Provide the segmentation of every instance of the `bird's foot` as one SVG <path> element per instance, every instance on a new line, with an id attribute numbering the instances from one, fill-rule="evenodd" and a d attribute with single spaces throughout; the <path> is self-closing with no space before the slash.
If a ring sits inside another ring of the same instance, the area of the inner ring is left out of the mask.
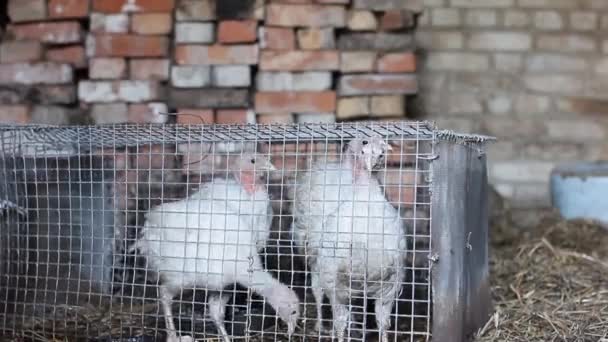
<path id="1" fill-rule="evenodd" d="M 324 331 L 323 330 L 323 326 L 321 322 L 322 321 L 317 320 L 316 324 L 315 322 L 315 328 L 314 326 L 315 331 L 320 332 Z"/>
<path id="2" fill-rule="evenodd" d="M 174 336 L 168 336 L 166 342 L 193 342 L 195 341 L 193 337 L 191 336 L 178 336 L 172 335 Z"/>
<path id="3" fill-rule="evenodd" d="M 221 338 L 223 342 L 232 342 L 224 326 L 222 325 L 220 330 Z"/>
<path id="4" fill-rule="evenodd" d="M 327 335 L 331 336 L 332 334 L 332 329 L 325 327 L 324 326 L 320 321 L 315 322 L 314 331 L 315 332 L 319 333 L 323 335 Z"/>
<path id="5" fill-rule="evenodd" d="M 386 330 L 383 330 L 381 333 L 381 342 L 387 342 L 389 341 L 388 336 L 388 334 Z"/>
<path id="6" fill-rule="evenodd" d="M 338 331 L 337 333 L 334 329 L 334 334 L 333 338 L 339 342 L 344 342 L 345 340 L 345 333 L 342 331 Z"/>

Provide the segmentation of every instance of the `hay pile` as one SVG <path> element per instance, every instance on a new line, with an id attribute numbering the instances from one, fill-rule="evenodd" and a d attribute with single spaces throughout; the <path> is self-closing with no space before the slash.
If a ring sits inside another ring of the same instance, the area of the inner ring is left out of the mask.
<path id="1" fill-rule="evenodd" d="M 74 341 L 111 341 L 110 336 L 140 336 L 146 334 L 154 337 L 155 329 L 149 327 L 143 328 L 142 323 L 146 319 L 150 323 L 158 314 L 156 303 L 137 306 L 131 305 L 126 306 L 116 305 L 109 307 L 99 307 L 91 305 L 79 306 L 71 306 L 65 305 L 56 307 L 52 315 L 45 317 L 39 317 L 35 315 L 7 317 L 7 322 L 5 332 L 0 331 L 0 342 L 12 342 L 35 341 L 45 342 Z M 18 337 L 12 338 L 13 333 Z M 98 336 L 96 339 L 91 336 Z"/>
<path id="2" fill-rule="evenodd" d="M 554 213 L 543 219 L 536 227 L 529 227 L 524 230 L 515 228 L 506 215 L 493 223 L 491 233 L 492 251 L 491 266 L 492 288 L 496 311 L 490 320 L 477 334 L 476 341 L 481 342 L 508 341 L 579 341 L 608 342 L 608 230 L 588 221 L 579 220 L 565 221 Z"/>

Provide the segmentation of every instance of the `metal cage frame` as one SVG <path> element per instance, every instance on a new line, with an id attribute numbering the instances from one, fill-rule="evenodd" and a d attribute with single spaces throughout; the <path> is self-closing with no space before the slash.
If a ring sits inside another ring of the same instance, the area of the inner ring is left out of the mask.
<path id="1" fill-rule="evenodd" d="M 431 247 L 429 256 L 431 308 L 429 329 L 432 341 L 466 341 L 486 323 L 492 311 L 489 276 L 488 229 L 488 186 L 485 145 L 495 139 L 488 136 L 461 134 L 439 129 L 431 122 L 361 122 L 326 124 L 260 125 L 191 125 L 161 124 L 120 124 L 89 126 L 13 125 L 0 126 L 0 155 L 34 156 L 41 155 L 69 156 L 109 147 L 114 148 L 159 143 L 223 143 L 227 141 L 281 143 L 315 140 L 339 142 L 361 136 L 379 136 L 387 139 L 398 136 L 429 140 L 432 148 L 423 156 L 415 156 L 420 162 L 428 163 L 429 177 Z M 0 210 L 6 210 L 19 205 L 18 199 L 0 187 Z M 7 187 L 15 180 L 1 168 L 0 175 Z M 5 321 L 0 310 L 0 336 Z M 0 271 L 4 272 L 3 262 L 0 258 Z M 15 216 L 7 213 L 8 220 L 14 220 Z M 0 296 L 0 309 L 3 300 Z"/>

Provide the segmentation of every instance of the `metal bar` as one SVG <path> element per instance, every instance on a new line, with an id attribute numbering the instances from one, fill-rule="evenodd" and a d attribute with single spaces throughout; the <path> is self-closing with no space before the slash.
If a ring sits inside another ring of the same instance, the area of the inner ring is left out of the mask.
<path id="1" fill-rule="evenodd" d="M 492 310 L 492 304 L 490 294 L 488 252 L 488 222 L 486 156 L 480 152 L 478 144 L 464 145 L 445 140 L 438 140 L 434 148 L 438 158 L 432 161 L 432 218 L 433 264 L 432 271 L 433 321 L 433 342 L 455 342 L 464 341 L 486 322 Z"/>

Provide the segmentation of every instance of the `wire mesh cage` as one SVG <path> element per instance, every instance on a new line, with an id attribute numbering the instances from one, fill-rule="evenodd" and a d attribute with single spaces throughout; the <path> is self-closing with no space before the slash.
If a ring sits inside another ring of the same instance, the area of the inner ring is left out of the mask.
<path id="1" fill-rule="evenodd" d="M 406 121 L 291 125 L 185 125 L 7 126 L 1 128 L 0 199 L 0 334 L 8 340 L 202 341 L 453 341 L 464 340 L 487 319 L 490 309 L 487 242 L 487 182 L 484 146 L 489 137 L 464 135 L 438 130 L 431 123 Z"/>

